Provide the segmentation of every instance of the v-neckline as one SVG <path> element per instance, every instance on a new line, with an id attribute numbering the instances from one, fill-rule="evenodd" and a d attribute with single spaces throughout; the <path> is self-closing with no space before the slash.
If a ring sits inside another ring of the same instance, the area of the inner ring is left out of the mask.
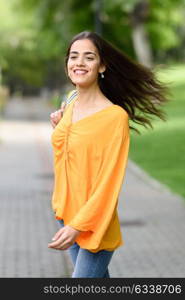
<path id="1" fill-rule="evenodd" d="M 75 98 L 73 102 L 71 104 L 70 119 L 70 125 L 73 126 L 77 124 L 82 121 L 92 117 L 95 115 L 97 115 L 97 114 L 102 112 L 108 109 L 109 108 L 116 106 L 118 106 L 117 104 L 113 104 L 106 107 L 102 109 L 87 116 L 82 118 L 79 120 L 75 122 L 72 122 L 73 112 L 73 110 L 74 104 L 77 98 Z"/>

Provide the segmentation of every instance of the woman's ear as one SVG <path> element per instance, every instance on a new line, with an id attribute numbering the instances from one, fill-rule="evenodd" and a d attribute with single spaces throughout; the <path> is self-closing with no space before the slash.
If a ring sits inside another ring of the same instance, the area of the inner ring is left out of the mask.
<path id="1" fill-rule="evenodd" d="M 101 65 L 99 69 L 99 73 L 101 73 L 105 72 L 106 68 L 105 65 Z"/>

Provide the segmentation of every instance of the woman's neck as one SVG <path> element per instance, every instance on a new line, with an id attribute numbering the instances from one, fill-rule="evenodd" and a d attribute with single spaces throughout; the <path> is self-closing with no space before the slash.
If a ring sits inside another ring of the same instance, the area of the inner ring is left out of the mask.
<path id="1" fill-rule="evenodd" d="M 105 98 L 105 97 L 101 91 L 98 85 L 94 86 L 84 87 L 76 86 L 77 94 L 77 101 L 80 106 L 92 106 L 96 104 L 98 100 Z"/>

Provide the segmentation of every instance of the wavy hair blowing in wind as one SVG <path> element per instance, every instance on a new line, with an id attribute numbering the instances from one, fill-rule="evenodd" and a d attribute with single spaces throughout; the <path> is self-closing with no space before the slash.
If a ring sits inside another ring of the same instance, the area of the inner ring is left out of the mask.
<path id="1" fill-rule="evenodd" d="M 67 50 L 65 61 L 66 69 L 70 50 L 73 43 L 78 40 L 85 39 L 89 39 L 94 44 L 98 51 L 100 58 L 101 64 L 105 65 L 106 69 L 104 73 L 104 78 L 98 77 L 98 84 L 103 94 L 112 102 L 124 108 L 128 113 L 130 120 L 146 127 L 149 125 L 152 129 L 153 127 L 150 120 L 153 114 L 161 119 L 161 120 L 166 121 L 165 113 L 161 108 L 161 106 L 168 101 L 166 96 L 169 92 L 167 86 L 161 83 L 156 77 L 154 71 L 136 62 L 130 58 L 124 53 L 109 42 L 105 40 L 96 33 L 87 31 L 84 31 L 74 36 Z M 130 128 L 140 133 L 136 128 L 129 126 Z"/>

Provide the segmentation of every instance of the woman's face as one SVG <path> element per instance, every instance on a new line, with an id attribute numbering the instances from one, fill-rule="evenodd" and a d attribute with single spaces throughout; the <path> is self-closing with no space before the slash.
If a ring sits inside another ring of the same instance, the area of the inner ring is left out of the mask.
<path id="1" fill-rule="evenodd" d="M 94 44 L 88 39 L 81 39 L 83 40 L 78 40 L 73 43 L 70 49 L 69 56 L 67 63 L 67 69 L 68 75 L 72 82 L 76 85 L 83 86 L 83 87 L 93 85 L 91 84 L 97 83 L 98 75 L 98 73 L 103 72 L 105 71 L 105 67 L 101 65 L 100 64 L 100 59 L 98 51 Z"/>

